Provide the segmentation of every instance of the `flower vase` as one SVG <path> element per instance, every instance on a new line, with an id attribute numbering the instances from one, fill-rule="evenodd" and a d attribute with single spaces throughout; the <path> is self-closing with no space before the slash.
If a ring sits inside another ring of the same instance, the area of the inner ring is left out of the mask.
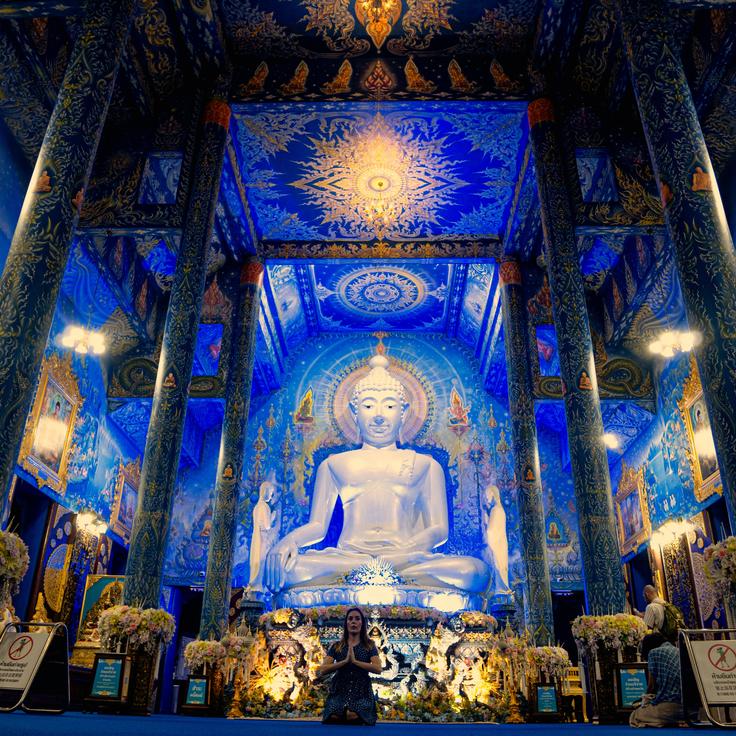
<path id="1" fill-rule="evenodd" d="M 217 663 L 210 666 L 210 711 L 212 715 L 219 716 L 225 716 L 224 692 L 225 688 L 225 677 L 222 665 Z"/>
<path id="2" fill-rule="evenodd" d="M 589 674 L 593 711 L 600 724 L 611 724 L 618 722 L 614 698 L 614 679 L 615 665 L 618 659 L 617 650 L 598 644 L 593 652 L 586 655 L 586 662 Z"/>
<path id="3" fill-rule="evenodd" d="M 156 671 L 156 658 L 159 652 L 158 645 L 153 652 L 144 647 L 140 647 L 130 650 L 132 665 L 128 698 L 129 713 L 141 715 L 149 715 L 153 712 L 155 703 L 154 690 Z"/>

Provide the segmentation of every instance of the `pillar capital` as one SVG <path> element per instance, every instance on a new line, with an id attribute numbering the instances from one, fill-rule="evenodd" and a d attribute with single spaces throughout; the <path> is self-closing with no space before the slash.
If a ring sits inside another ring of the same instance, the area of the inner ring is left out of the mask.
<path id="1" fill-rule="evenodd" d="M 231 106 L 225 101 L 218 98 L 212 98 L 206 104 L 203 113 L 202 120 L 203 124 L 211 123 L 228 130 L 231 113 Z"/>
<path id="2" fill-rule="evenodd" d="M 257 286 L 261 286 L 264 270 L 264 265 L 258 258 L 251 258 L 243 264 L 240 273 L 240 286 L 249 284 Z"/>
<path id="3" fill-rule="evenodd" d="M 530 128 L 545 122 L 554 122 L 555 118 L 554 105 L 551 99 L 547 97 L 539 97 L 529 103 L 527 112 Z"/>
<path id="4" fill-rule="evenodd" d="M 518 259 L 514 257 L 504 257 L 500 265 L 500 277 L 502 285 L 516 285 L 520 286 L 522 283 L 521 267 Z"/>

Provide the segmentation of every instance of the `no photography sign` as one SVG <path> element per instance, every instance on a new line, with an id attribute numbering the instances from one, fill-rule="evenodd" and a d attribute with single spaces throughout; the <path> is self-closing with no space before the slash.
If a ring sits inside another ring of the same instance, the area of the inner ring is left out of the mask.
<path id="1" fill-rule="evenodd" d="M 7 633 L 0 644 L 0 689 L 13 690 L 24 690 L 28 684 L 35 671 L 37 663 L 44 653 L 44 648 L 48 638 L 48 632 L 16 633 Z"/>
<path id="2" fill-rule="evenodd" d="M 722 640 L 720 641 L 691 641 L 690 644 L 703 687 L 707 702 L 713 705 L 721 705 L 736 704 L 736 640 Z"/>

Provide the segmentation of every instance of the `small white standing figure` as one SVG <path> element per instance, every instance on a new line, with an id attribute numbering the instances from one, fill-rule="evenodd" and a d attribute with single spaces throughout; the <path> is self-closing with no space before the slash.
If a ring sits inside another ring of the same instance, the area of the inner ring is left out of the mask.
<path id="1" fill-rule="evenodd" d="M 276 541 L 278 533 L 278 511 L 276 507 L 277 503 L 278 489 L 272 477 L 261 483 L 259 491 L 259 499 L 253 510 L 253 529 L 250 547 L 250 575 L 248 586 L 255 591 L 264 591 L 263 578 L 266 557 Z"/>
<path id="2" fill-rule="evenodd" d="M 508 572 L 508 543 L 506 525 L 506 514 L 501 500 L 499 488 L 492 484 L 485 488 L 482 503 L 485 526 L 485 532 L 486 550 L 496 574 L 496 592 L 505 592 L 509 591 Z"/>

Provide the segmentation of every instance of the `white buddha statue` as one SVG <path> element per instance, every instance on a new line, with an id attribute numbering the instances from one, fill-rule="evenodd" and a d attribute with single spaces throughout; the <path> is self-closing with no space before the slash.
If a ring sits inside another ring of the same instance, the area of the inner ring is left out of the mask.
<path id="1" fill-rule="evenodd" d="M 361 448 L 332 454 L 320 464 L 317 471 L 309 521 L 286 535 L 267 555 L 265 583 L 274 593 L 297 586 L 329 584 L 353 570 L 378 558 L 391 563 L 398 574 L 410 585 L 477 593 L 487 589 L 490 571 L 482 560 L 471 557 L 440 554 L 432 551 L 448 539 L 448 512 L 443 469 L 431 456 L 406 449 L 397 449 L 397 442 L 408 405 L 402 384 L 387 370 L 389 360 L 381 354 L 370 359 L 371 371 L 356 384 L 350 404 L 362 443 Z M 325 539 L 338 496 L 342 503 L 344 519 L 337 546 L 320 550 L 299 551 Z"/>
<path id="2" fill-rule="evenodd" d="M 253 510 L 253 530 L 251 539 L 249 559 L 250 571 L 248 586 L 252 591 L 263 591 L 263 577 L 266 557 L 276 540 L 278 532 L 278 516 L 277 501 L 278 491 L 274 478 L 271 477 L 260 484 L 259 499 Z"/>

